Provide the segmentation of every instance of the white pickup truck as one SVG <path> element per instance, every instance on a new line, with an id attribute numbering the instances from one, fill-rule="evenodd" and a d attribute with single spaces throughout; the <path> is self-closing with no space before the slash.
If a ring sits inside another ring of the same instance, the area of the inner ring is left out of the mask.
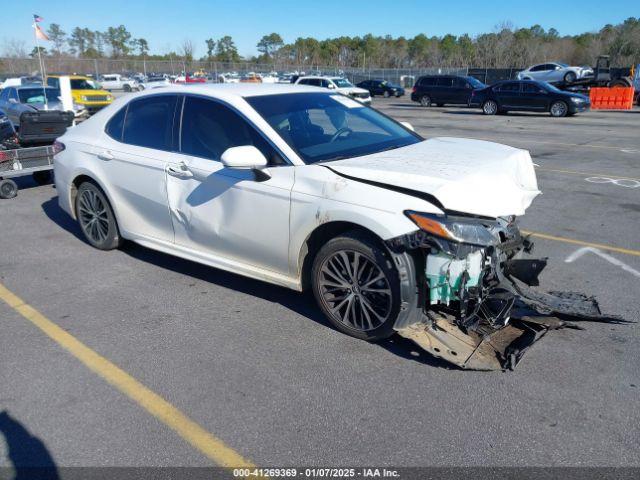
<path id="1" fill-rule="evenodd" d="M 126 92 L 136 91 L 140 90 L 140 86 L 136 80 L 127 78 L 119 74 L 108 74 L 100 76 L 100 82 L 102 89 L 109 91 L 118 90 L 122 90 Z"/>

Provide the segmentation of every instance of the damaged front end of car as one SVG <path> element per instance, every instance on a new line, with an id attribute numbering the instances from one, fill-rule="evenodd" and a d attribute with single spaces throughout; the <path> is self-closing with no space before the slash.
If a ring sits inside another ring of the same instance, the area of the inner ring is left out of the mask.
<path id="1" fill-rule="evenodd" d="M 411 340 L 431 354 L 466 369 L 481 370 L 497 370 L 514 369 L 527 349 L 550 330 L 565 328 L 581 328 L 572 322 L 580 320 L 622 322 L 619 318 L 602 315 L 595 298 L 572 292 L 540 292 L 529 287 L 538 286 L 538 277 L 548 260 L 524 258 L 533 250 L 533 243 L 521 234 L 514 217 L 493 219 L 455 215 L 434 215 L 407 210 L 406 214 L 420 230 L 387 241 L 403 283 L 403 304 L 395 328 L 400 335 Z M 407 281 L 413 276 L 417 281 L 413 283 Z M 409 255 L 413 261 L 406 261 Z"/>

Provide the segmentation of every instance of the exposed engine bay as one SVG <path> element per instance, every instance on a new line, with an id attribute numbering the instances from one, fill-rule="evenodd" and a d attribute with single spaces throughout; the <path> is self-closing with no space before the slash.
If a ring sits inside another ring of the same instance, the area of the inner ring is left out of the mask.
<path id="1" fill-rule="evenodd" d="M 549 331 L 562 328 L 582 329 L 575 321 L 591 321 L 625 323 L 622 319 L 602 314 L 595 298 L 573 292 L 544 292 L 531 288 L 539 285 L 538 277 L 547 264 L 547 259 L 527 258 L 533 249 L 533 242 L 521 235 L 515 217 L 491 219 L 473 217 L 437 216 L 413 212 L 405 212 L 421 228 L 416 233 L 388 240 L 387 245 L 395 255 L 411 254 L 416 265 L 416 272 L 404 272 L 416 276 L 417 300 L 411 309 L 410 301 L 396 324 L 396 331 L 433 355 L 466 369 L 481 370 L 498 370 L 513 369 L 520 360 L 527 349 Z M 402 268 L 403 262 L 397 257 L 395 262 Z"/>

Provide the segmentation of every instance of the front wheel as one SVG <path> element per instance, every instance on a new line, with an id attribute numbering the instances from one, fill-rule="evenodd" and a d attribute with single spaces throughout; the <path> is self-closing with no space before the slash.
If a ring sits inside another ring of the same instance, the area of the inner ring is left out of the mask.
<path id="1" fill-rule="evenodd" d="M 335 328 L 354 337 L 370 341 L 381 340 L 394 334 L 393 326 L 400 310 L 400 283 L 398 273 L 387 253 L 374 239 L 358 232 L 352 232 L 328 241 L 318 253 L 314 261 L 312 271 L 312 286 L 315 298 L 324 314 Z"/>
<path id="2" fill-rule="evenodd" d="M 122 241 L 114 214 L 109 202 L 101 189 L 95 184 L 91 182 L 84 182 L 79 186 L 75 202 L 76 216 L 83 234 L 87 241 L 93 246 L 101 250 L 109 250 L 117 248 L 122 244 Z"/>
<path id="3" fill-rule="evenodd" d="M 128 93 L 132 91 L 132 89 L 130 85 L 126 84 L 123 87 L 124 92 L 127 92 Z"/>
<path id="4" fill-rule="evenodd" d="M 564 76 L 564 82 L 570 84 L 575 82 L 577 78 L 576 73 L 574 72 L 567 72 Z"/>
<path id="5" fill-rule="evenodd" d="M 486 115 L 495 115 L 498 111 L 498 106 L 496 102 L 492 100 L 487 100 L 483 105 L 482 110 L 483 108 L 483 113 Z"/>
<path id="6" fill-rule="evenodd" d="M 566 103 L 562 101 L 556 101 L 551 105 L 550 112 L 551 116 L 556 117 L 563 117 L 567 116 L 568 112 L 568 107 Z"/>

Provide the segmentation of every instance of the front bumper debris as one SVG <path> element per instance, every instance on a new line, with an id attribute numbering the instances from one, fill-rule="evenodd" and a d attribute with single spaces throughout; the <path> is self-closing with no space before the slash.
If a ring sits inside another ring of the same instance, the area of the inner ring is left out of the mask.
<path id="1" fill-rule="evenodd" d="M 412 320 L 396 326 L 397 332 L 433 355 L 465 369 L 478 370 L 513 370 L 528 349 L 550 331 L 564 328 L 583 329 L 574 322 L 583 321 L 618 323 L 629 323 L 619 317 L 603 315 L 595 298 L 573 292 L 541 292 L 530 287 L 539 285 L 538 276 L 547 264 L 546 259 L 526 259 L 521 256 L 532 251 L 533 245 L 527 238 L 523 238 L 514 223 L 503 223 L 496 245 L 485 247 L 476 247 L 460 244 L 455 246 L 436 238 L 420 235 L 420 239 L 396 239 L 388 245 L 393 249 L 403 244 L 423 254 L 424 276 L 418 278 L 421 301 L 417 305 L 420 311 Z"/>

